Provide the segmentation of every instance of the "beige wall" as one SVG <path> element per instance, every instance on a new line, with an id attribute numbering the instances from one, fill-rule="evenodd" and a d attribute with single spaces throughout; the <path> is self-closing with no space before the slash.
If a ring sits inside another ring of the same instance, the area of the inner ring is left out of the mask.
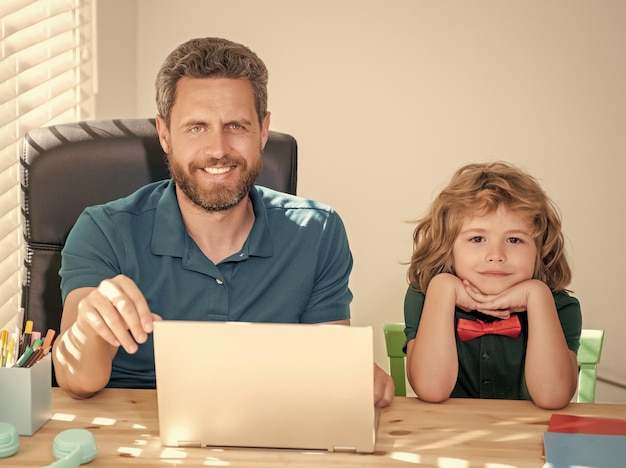
<path id="1" fill-rule="evenodd" d="M 601 376 L 626 384 L 626 370 L 623 359 L 626 316 L 617 293 L 626 284 L 624 239 L 626 190 L 626 53 L 626 2 L 619 0 L 527 0 L 507 1 L 327 0 L 305 1 L 278 0 L 225 2 L 209 0 L 100 0 L 98 10 L 106 10 L 98 21 L 100 48 L 116 43 L 122 33 L 136 39 L 100 65 L 99 118 L 154 116 L 153 78 L 165 55 L 179 43 L 196 36 L 222 36 L 247 44 L 264 59 L 270 71 L 270 106 L 273 129 L 291 133 L 298 139 L 300 152 L 299 194 L 333 204 L 345 221 L 356 262 L 351 284 L 354 293 L 353 324 L 375 326 L 377 362 L 387 368 L 381 325 L 385 322 L 403 320 L 403 302 L 406 286 L 404 262 L 410 257 L 412 225 L 406 222 L 420 215 L 453 171 L 466 162 L 505 159 L 532 171 L 561 208 L 574 274 L 573 290 L 583 305 L 584 327 L 607 329 Z M 625 391 L 600 385 L 599 400 L 626 402 Z M 137 16 L 133 30 L 124 33 L 115 17 L 126 13 Z M 117 68 L 115 56 L 125 66 Z"/>

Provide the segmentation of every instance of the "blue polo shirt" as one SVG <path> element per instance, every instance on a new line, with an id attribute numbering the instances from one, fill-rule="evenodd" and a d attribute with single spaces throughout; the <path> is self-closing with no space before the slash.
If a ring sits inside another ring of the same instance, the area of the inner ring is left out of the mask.
<path id="1" fill-rule="evenodd" d="M 348 283 L 353 261 L 344 226 L 338 214 L 326 205 L 257 186 L 249 193 L 255 214 L 254 225 L 241 250 L 216 265 L 205 256 L 186 231 L 178 204 L 173 180 L 167 180 L 148 185 L 127 197 L 102 205 L 87 208 L 81 215 L 69 235 L 62 253 L 61 286 L 63 302 L 70 291 L 83 287 L 97 287 L 102 280 L 123 274 L 133 279 L 144 295 L 152 311 L 164 319 L 299 323 L 314 323 L 349 319 L 352 296 Z M 114 359 L 109 387 L 155 388 L 153 341 L 151 335 L 135 355 L 128 355 L 121 347 Z"/>

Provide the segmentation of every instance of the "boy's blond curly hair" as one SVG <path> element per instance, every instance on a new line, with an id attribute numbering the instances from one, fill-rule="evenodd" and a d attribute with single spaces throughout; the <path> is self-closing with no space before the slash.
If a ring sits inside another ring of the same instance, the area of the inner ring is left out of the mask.
<path id="1" fill-rule="evenodd" d="M 533 228 L 531 234 L 537 247 L 537 254 L 533 278 L 543 281 L 554 292 L 564 290 L 571 280 L 571 271 L 566 257 L 559 210 L 531 175 L 505 161 L 480 164 L 469 164 L 462 167 L 454 174 L 449 183 L 435 199 L 426 215 L 418 220 L 413 236 L 414 248 L 408 271 L 408 281 L 413 288 L 425 292 L 432 278 L 441 273 L 453 273 L 452 256 L 453 245 L 467 216 L 485 215 L 495 212 L 500 204 L 528 219 Z"/>

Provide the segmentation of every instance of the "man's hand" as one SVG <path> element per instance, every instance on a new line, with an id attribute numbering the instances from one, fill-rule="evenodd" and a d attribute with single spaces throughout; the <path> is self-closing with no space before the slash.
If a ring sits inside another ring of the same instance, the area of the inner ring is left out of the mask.
<path id="1" fill-rule="evenodd" d="M 85 336 L 98 336 L 115 348 L 121 346 L 130 354 L 135 353 L 138 348 L 137 343 L 144 343 L 147 338 L 147 334 L 153 332 L 153 321 L 161 319 L 158 315 L 151 313 L 145 298 L 136 285 L 131 279 L 123 275 L 119 275 L 114 278 L 102 281 L 98 287 L 92 290 L 80 300 L 75 325 Z"/>
<path id="2" fill-rule="evenodd" d="M 386 372 L 381 369 L 378 365 L 374 364 L 374 402 L 376 407 L 387 407 L 392 401 L 394 396 L 395 390 L 393 379 Z"/>

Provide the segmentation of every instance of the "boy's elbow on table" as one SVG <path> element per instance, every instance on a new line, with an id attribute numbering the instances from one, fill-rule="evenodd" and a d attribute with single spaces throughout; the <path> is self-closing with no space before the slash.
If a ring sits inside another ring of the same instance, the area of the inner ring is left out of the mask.
<path id="1" fill-rule="evenodd" d="M 574 391 L 564 392 L 547 391 L 540 394 L 531 394 L 532 401 L 537 407 L 548 410 L 557 410 L 566 407 L 571 401 L 575 392 L 575 388 Z"/>
<path id="2" fill-rule="evenodd" d="M 450 398 L 451 391 L 447 389 L 438 389 L 428 385 L 423 388 L 416 386 L 413 388 L 418 398 L 423 401 L 433 403 L 441 403 L 446 401 Z"/>
<path id="3" fill-rule="evenodd" d="M 565 407 L 570 403 L 570 399 L 556 398 L 548 396 L 547 398 L 541 398 L 533 399 L 533 403 L 538 407 L 542 409 L 549 410 L 557 410 L 561 409 Z"/>

